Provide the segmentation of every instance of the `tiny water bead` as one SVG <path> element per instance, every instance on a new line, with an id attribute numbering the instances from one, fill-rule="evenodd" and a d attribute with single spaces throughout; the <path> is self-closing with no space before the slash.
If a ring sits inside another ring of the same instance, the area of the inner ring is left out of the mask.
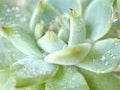
<path id="1" fill-rule="evenodd" d="M 14 24 L 23 23 L 21 22 L 26 22 L 27 21 L 27 17 L 19 6 L 9 3 L 0 3 L 0 8 L 1 6 L 0 10 L 1 14 L 0 12 L 0 26 L 4 26 Z"/>
<path id="2" fill-rule="evenodd" d="M 105 55 L 104 57 L 103 55 L 101 58 L 101 61 L 105 61 L 106 59 Z"/>

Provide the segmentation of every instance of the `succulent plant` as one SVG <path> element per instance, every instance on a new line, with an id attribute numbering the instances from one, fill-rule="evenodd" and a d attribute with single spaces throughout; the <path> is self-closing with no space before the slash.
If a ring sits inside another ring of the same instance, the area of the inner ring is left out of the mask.
<path id="1" fill-rule="evenodd" d="M 12 0 L 0 0 L 0 90 L 120 90 L 120 25 L 120 16 L 117 10 L 119 4 L 119 0 L 81 0 L 83 1 L 77 0 L 23 0 L 22 6 L 20 6 Z"/>

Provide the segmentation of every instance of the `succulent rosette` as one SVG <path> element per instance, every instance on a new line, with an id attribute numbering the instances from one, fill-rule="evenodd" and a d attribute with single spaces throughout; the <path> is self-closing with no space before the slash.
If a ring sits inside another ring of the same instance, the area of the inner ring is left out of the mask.
<path id="1" fill-rule="evenodd" d="M 25 0 L 19 5 L 12 0 L 0 0 L 0 89 L 3 90 L 65 90 L 120 90 L 120 28 L 120 16 L 118 12 L 119 0 L 72 0 Z"/>

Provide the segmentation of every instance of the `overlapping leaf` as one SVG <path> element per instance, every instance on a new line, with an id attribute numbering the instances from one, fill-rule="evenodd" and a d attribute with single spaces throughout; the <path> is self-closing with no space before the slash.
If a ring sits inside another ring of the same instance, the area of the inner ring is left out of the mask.
<path id="1" fill-rule="evenodd" d="M 41 53 L 39 48 L 38 48 L 37 44 L 34 39 L 33 36 L 28 33 L 25 29 L 18 25 L 10 25 L 12 26 L 2 27 L 2 30 L 0 31 L 3 31 L 5 37 L 6 36 L 10 41 L 10 43 L 11 41 L 13 45 L 18 49 L 24 53 L 28 55 L 32 55 L 33 56 L 34 55 L 38 57 L 41 57 Z"/>
<path id="2" fill-rule="evenodd" d="M 9 2 L 0 2 L 0 26 L 5 26 L 13 24 L 21 24 L 27 27 L 28 27 L 29 15 L 28 17 L 27 13 L 24 12 L 19 6 Z"/>
<path id="3" fill-rule="evenodd" d="M 87 36 L 88 38 L 93 40 L 97 40 L 106 34 L 109 30 L 112 24 L 113 20 L 113 14 L 114 16 L 113 9 L 113 1 L 115 0 L 93 0 L 95 1 L 91 2 L 87 9 L 85 16 L 85 18 L 87 25 Z"/>
<path id="4" fill-rule="evenodd" d="M 72 67 L 61 67 L 57 73 L 54 78 L 46 83 L 46 90 L 90 90 L 88 85 L 86 81 L 82 75 L 80 75 L 82 74 L 78 72 L 76 68 L 71 66 Z"/>
<path id="5" fill-rule="evenodd" d="M 25 55 L 12 45 L 9 41 L 2 37 L 0 37 L 0 68 L 5 69 L 5 68 L 9 68 L 10 65 L 16 61 L 19 61 L 17 60 L 21 59 L 25 57 Z"/>
<path id="6" fill-rule="evenodd" d="M 45 57 L 45 61 L 51 63 L 63 65 L 72 65 L 79 64 L 86 56 L 89 52 L 91 48 L 91 45 L 88 43 L 83 43 L 85 44 L 80 44 L 80 45 L 69 48 L 68 48 L 61 50 L 55 52 L 50 54 Z"/>
<path id="7" fill-rule="evenodd" d="M 110 72 L 112 73 L 98 74 L 93 72 L 87 71 L 83 69 L 82 71 L 82 69 L 80 70 L 82 74 L 83 74 L 87 81 L 89 85 L 90 89 L 91 90 L 119 90 L 120 88 L 119 89 L 120 83 L 120 73 L 116 73 Z"/>
<path id="8" fill-rule="evenodd" d="M 16 87 L 18 87 L 18 88 L 26 86 L 35 84 L 36 83 L 43 83 L 52 78 L 56 73 L 58 69 L 58 66 L 56 65 L 51 64 L 44 62 L 44 61 L 34 57 L 27 57 L 25 58 L 21 60 L 20 60 L 12 65 L 11 68 L 12 73 L 15 78 L 16 82 Z"/>
<path id="9" fill-rule="evenodd" d="M 82 62 L 77 66 L 80 67 L 94 72 L 101 73 L 111 72 L 113 70 L 120 60 L 120 40 L 118 39 L 104 39 L 106 40 L 102 40 L 95 43 L 94 44 L 91 51 L 90 52 L 87 56 L 83 61 L 84 62 Z"/>

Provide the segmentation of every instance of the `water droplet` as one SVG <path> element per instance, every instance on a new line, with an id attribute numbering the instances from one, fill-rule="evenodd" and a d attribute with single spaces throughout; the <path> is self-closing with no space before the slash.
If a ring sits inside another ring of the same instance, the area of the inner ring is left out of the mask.
<path id="1" fill-rule="evenodd" d="M 106 67 L 108 65 L 108 61 L 106 61 L 105 63 Z"/>
<path id="2" fill-rule="evenodd" d="M 21 22 L 25 22 L 26 20 L 25 16 L 24 18 L 21 18 Z"/>
<path id="3" fill-rule="evenodd" d="M 114 19 L 114 23 L 115 22 L 119 19 Z"/>
<path id="4" fill-rule="evenodd" d="M 91 60 L 94 62 L 95 62 L 95 59 Z"/>
<path id="5" fill-rule="evenodd" d="M 9 9 L 7 9 L 8 14 L 11 10 Z"/>
<path id="6" fill-rule="evenodd" d="M 103 55 L 101 58 L 101 61 L 105 61 L 106 59 L 105 55 L 104 57 Z"/>
<path id="7" fill-rule="evenodd" d="M 110 54 L 111 52 L 109 49 L 107 53 Z"/>
<path id="8" fill-rule="evenodd" d="M 116 45 L 118 45 L 117 41 L 115 44 Z"/>
<path id="9" fill-rule="evenodd" d="M 72 80 L 74 81 L 75 79 L 73 76 Z"/>

